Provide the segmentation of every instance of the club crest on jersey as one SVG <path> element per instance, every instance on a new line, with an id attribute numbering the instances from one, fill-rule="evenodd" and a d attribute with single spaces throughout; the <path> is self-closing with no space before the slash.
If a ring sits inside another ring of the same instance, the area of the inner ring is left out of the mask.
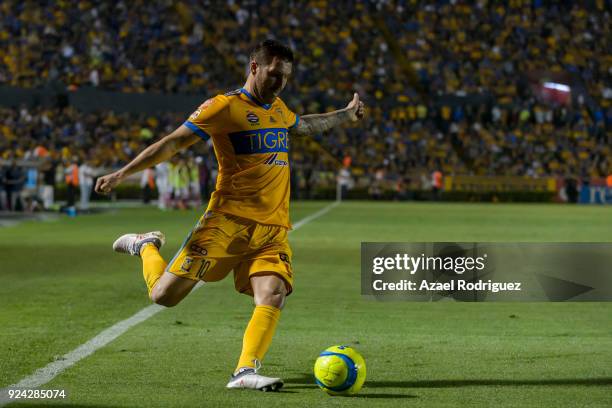
<path id="1" fill-rule="evenodd" d="M 185 272 L 189 272 L 192 266 L 193 262 L 193 258 L 187 257 L 186 257 L 181 267 L 181 271 L 182 270 Z"/>
<path id="2" fill-rule="evenodd" d="M 250 123 L 255 124 L 259 122 L 259 118 L 255 113 L 251 112 L 249 112 L 246 116 L 246 118 Z"/>

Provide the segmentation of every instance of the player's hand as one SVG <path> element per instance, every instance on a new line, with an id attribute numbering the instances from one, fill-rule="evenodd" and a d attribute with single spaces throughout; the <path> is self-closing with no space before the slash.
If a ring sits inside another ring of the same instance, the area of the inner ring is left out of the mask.
<path id="1" fill-rule="evenodd" d="M 123 178 L 119 172 L 116 172 L 103 176 L 97 179 L 95 188 L 95 192 L 101 194 L 108 194 L 121 182 Z"/>
<path id="2" fill-rule="evenodd" d="M 360 101 L 358 93 L 354 93 L 354 96 L 351 102 L 347 105 L 346 109 L 349 113 L 350 121 L 354 122 L 358 121 L 364 117 L 365 107 L 364 102 Z"/>

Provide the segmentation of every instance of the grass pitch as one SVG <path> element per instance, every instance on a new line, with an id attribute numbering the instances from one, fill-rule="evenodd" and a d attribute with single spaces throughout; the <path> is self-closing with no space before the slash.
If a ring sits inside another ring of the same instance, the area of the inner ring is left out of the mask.
<path id="1" fill-rule="evenodd" d="M 552 205 L 503 205 L 346 202 L 289 235 L 294 252 L 295 290 L 288 300 L 262 372 L 286 379 L 283 392 L 271 394 L 223 389 L 239 355 L 243 331 L 252 311 L 252 299 L 234 292 L 231 278 L 199 289 L 174 308 L 164 310 L 70 368 L 41 389 L 67 389 L 67 400 L 19 402 L 13 406 L 57 405 L 103 407 L 218 407 L 223 406 L 290 407 L 339 406 L 355 407 L 548 406 L 612 406 L 612 305 L 608 303 L 416 303 L 371 301 L 360 297 L 360 241 L 612 241 L 612 208 Z M 167 233 L 168 243 L 161 253 L 169 260 L 196 221 L 199 212 L 162 212 L 148 208 L 124 210 L 51 222 L 31 222 L 0 229 L 0 388 L 16 382 L 98 334 L 104 329 L 149 305 L 138 259 L 112 253 L 110 245 L 119 233 L 159 229 Z M 333 344 L 351 344 L 364 355 L 368 370 L 365 387 L 355 397 L 329 397 L 315 386 L 311 370 L 318 352 Z M 296 202 L 291 209 L 294 222 L 329 204 L 323 202 Z"/>

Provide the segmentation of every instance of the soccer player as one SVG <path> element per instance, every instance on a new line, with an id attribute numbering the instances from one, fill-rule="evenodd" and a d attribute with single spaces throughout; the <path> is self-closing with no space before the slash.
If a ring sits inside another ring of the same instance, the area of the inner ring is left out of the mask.
<path id="1" fill-rule="evenodd" d="M 170 307 L 179 303 L 199 281 L 214 282 L 224 278 L 233 270 L 236 291 L 254 297 L 255 308 L 244 334 L 242 351 L 236 368 L 226 388 L 242 388 L 272 391 L 280 389 L 283 384 L 281 379 L 261 376 L 258 370 L 271 342 L 286 297 L 293 289 L 292 253 L 287 240 L 287 233 L 291 226 L 289 220 L 289 176 L 288 152 L 290 136 L 303 136 L 322 132 L 344 123 L 358 121 L 364 115 L 364 105 L 355 92 L 351 102 L 343 109 L 327 113 L 298 116 L 289 109 L 279 97 L 292 71 L 293 53 L 289 48 L 276 41 L 266 40 L 255 47 L 250 56 L 248 77 L 243 87 L 207 100 L 175 131 L 148 147 L 122 169 L 97 179 L 96 192 L 108 193 L 126 177 L 164 161 L 202 139 L 212 139 L 219 167 L 217 183 L 206 210 L 172 260 L 167 264 L 158 251 L 165 241 L 164 235 L 159 231 L 142 234 L 127 234 L 118 238 L 113 245 L 115 251 L 138 256 L 142 259 L 144 278 L 153 302 Z"/>

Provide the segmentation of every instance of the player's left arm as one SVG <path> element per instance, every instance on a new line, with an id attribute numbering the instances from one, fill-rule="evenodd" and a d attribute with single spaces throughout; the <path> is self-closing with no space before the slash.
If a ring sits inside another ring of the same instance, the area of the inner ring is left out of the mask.
<path id="1" fill-rule="evenodd" d="M 292 136 L 307 136 L 323 132 L 345 123 L 358 121 L 364 117 L 365 106 L 363 102 L 359 100 L 359 96 L 356 92 L 351 102 L 343 109 L 321 114 L 312 114 L 301 116 L 297 124 L 289 130 Z"/>

